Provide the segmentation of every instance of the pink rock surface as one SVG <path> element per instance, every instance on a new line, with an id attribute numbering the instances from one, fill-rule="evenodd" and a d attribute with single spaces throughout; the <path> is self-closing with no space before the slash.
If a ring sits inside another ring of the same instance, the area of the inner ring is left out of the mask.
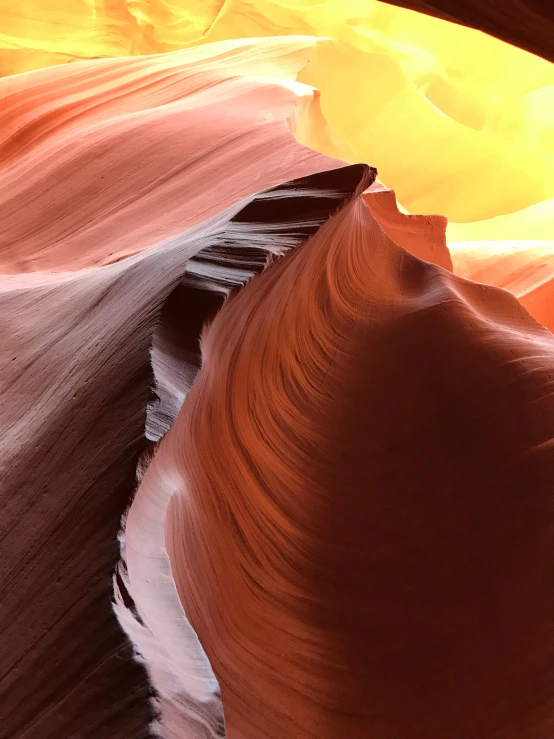
<path id="1" fill-rule="evenodd" d="M 36 271 L 71 271 L 116 261 L 181 232 L 226 209 L 241 198 L 285 180 L 338 166 L 338 162 L 299 145 L 290 134 L 288 120 L 294 117 L 296 103 L 312 96 L 312 89 L 294 82 L 294 77 L 306 61 L 317 39 L 294 38 L 229 41 L 153 57 L 95 60 L 76 65 L 66 65 L 0 79 L 0 223 L 0 271 L 6 273 Z"/>

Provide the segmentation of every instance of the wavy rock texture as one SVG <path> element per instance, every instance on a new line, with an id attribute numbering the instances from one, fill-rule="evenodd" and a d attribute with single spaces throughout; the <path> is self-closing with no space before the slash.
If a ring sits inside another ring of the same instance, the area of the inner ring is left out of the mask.
<path id="1" fill-rule="evenodd" d="M 126 257 L 215 215 L 246 195 L 290 178 L 333 166 L 333 162 L 295 143 L 286 121 L 297 112 L 300 119 L 307 104 L 317 105 L 310 88 L 294 82 L 295 74 L 307 60 L 315 39 L 268 39 L 261 43 L 230 41 L 163 56 L 120 60 L 104 60 L 48 69 L 31 74 L 0 80 L 0 128 L 3 132 L 0 208 L 0 219 L 5 225 L 0 236 L 0 268 L 1 272 L 56 271 L 96 266 Z M 221 187 L 208 184 L 218 179 Z"/>
<path id="2" fill-rule="evenodd" d="M 370 739 L 550 739 L 552 735 L 551 578 L 552 379 L 554 314 L 554 65 L 469 29 L 368 0 L 237 0 L 176 3 L 132 0 L 0 2 L 0 261 L 2 466 L 0 604 L 2 651 L 0 727 L 1 739 L 212 738 L 226 734 L 232 739 L 296 737 Z M 547 15 L 534 37 L 522 21 L 535 11 L 505 3 L 494 30 L 549 56 Z M 441 11 L 490 29 L 490 5 L 452 9 L 445 0 Z"/>
<path id="3" fill-rule="evenodd" d="M 160 731 L 163 736 L 177 739 L 191 731 L 191 736 L 215 737 L 223 731 L 223 717 L 216 680 L 183 610 L 171 571 L 165 542 L 164 523 L 170 495 L 150 496 L 141 484 L 129 511 L 124 531 L 124 546 L 120 568 L 120 582 L 116 581 L 116 612 L 140 654 L 145 657 L 153 683 L 158 693 Z M 296 180 L 293 188 L 281 187 L 256 200 L 239 214 L 240 230 L 250 232 L 249 223 L 261 220 L 268 223 L 266 231 L 297 240 L 299 226 L 307 236 L 334 210 L 368 182 L 370 172 L 367 167 L 353 167 L 306 179 L 304 186 Z M 164 366 L 168 371 L 161 378 L 171 377 L 172 382 L 165 385 L 165 397 L 174 397 L 173 407 L 178 410 L 190 387 L 177 363 L 170 361 L 181 353 L 184 337 L 181 331 L 173 333 L 173 340 L 158 346 Z M 146 424 L 151 430 L 151 437 L 157 442 L 163 430 L 153 432 L 152 415 Z M 132 598 L 134 609 L 125 608 L 124 594 Z M 216 277 L 213 262 L 208 269 Z M 162 362 L 154 362 L 155 372 Z M 153 414 L 159 415 L 159 408 L 153 408 Z"/>
<path id="4" fill-rule="evenodd" d="M 158 60 L 129 60 L 129 80 L 124 79 L 125 64 L 100 61 L 3 80 L 20 115 L 8 153 L 14 155 L 4 170 L 3 208 L 15 245 L 3 251 L 5 272 L 1 279 L 3 362 L 1 394 L 3 494 L 2 499 L 2 643 L 6 645 L 1 682 L 0 736 L 22 738 L 146 736 L 153 716 L 145 673 L 136 666 L 110 609 L 110 580 L 117 558 L 116 540 L 120 517 L 135 486 L 135 470 L 143 439 L 153 366 L 160 376 L 160 399 L 152 402 L 151 425 L 162 430 L 176 411 L 161 368 L 170 317 L 154 331 L 160 312 L 167 316 L 178 297 L 188 309 L 179 368 L 186 386 L 199 366 L 197 336 L 205 319 L 218 309 L 222 294 L 260 270 L 267 258 L 301 242 L 322 220 L 314 222 L 311 188 L 299 183 L 296 230 L 273 221 L 239 223 L 234 215 L 252 199 L 251 189 L 341 165 L 294 142 L 285 119 L 306 89 L 261 79 L 296 65 L 310 41 L 268 42 L 257 66 L 258 80 L 247 77 L 250 42 L 216 45 L 198 55 L 217 70 L 188 69 L 200 96 L 191 107 L 190 137 L 177 139 L 177 126 L 166 124 L 172 113 L 155 107 L 185 95 L 188 84 L 181 58 L 157 67 Z M 211 93 L 204 109 L 200 90 L 226 84 L 218 64 L 225 63 L 230 78 L 236 69 L 235 99 L 240 103 L 254 102 L 225 129 L 230 114 L 228 98 Z M 202 161 L 197 165 L 195 186 L 187 191 L 178 175 L 201 153 L 207 163 L 205 175 L 217 174 L 224 186 L 215 196 L 211 181 L 201 179 Z M 107 152 L 101 166 L 130 164 L 120 183 L 113 173 L 105 185 L 110 196 L 104 199 L 97 158 Z M 133 118 L 135 139 L 117 138 L 118 125 L 126 129 Z M 79 145 L 79 125 L 86 123 L 91 149 Z M 172 177 L 167 174 L 168 161 L 176 170 L 174 185 L 182 191 L 170 198 Z M 35 179 L 26 182 L 12 173 L 25 165 Z M 30 168 L 39 160 L 54 179 L 41 181 L 42 171 Z M 133 215 L 134 239 L 126 239 L 130 217 L 125 204 Z M 146 140 L 156 156 L 140 160 Z M 43 199 L 42 210 L 33 208 L 32 195 Z M 89 98 L 83 91 L 88 82 L 96 84 Z M 338 199 L 324 199 L 333 211 Z M 234 201 L 233 211 L 217 211 Z"/>
<path id="5" fill-rule="evenodd" d="M 173 426 L 162 440 L 140 486 L 128 518 L 126 547 L 130 587 L 156 628 L 165 636 L 163 582 L 169 566 L 156 561 L 165 544 L 179 597 L 218 677 L 229 738 L 293 737 L 485 737 L 546 739 L 554 730 L 551 636 L 554 603 L 549 586 L 554 560 L 552 547 L 553 401 L 554 340 L 507 291 L 470 282 L 410 255 L 385 235 L 359 197 L 308 240 L 228 300 L 202 338 L 203 367 Z"/>
<path id="6" fill-rule="evenodd" d="M 165 243 L 112 265 L 57 275 L 39 274 L 4 276 L 0 296 L 6 352 L 2 375 L 2 537 L 3 565 L 1 570 L 3 667 L 1 680 L 0 735 L 7 739 L 77 737 L 145 737 L 154 714 L 149 708 L 147 679 L 135 665 L 110 609 L 110 579 L 117 559 L 116 542 L 119 520 L 135 485 L 135 468 L 141 451 L 152 377 L 149 350 L 155 333 L 153 365 L 162 392 L 152 404 L 149 415 L 150 428 L 160 428 L 172 412 L 160 364 L 171 355 L 167 347 L 186 353 L 173 378 L 183 396 L 199 362 L 198 335 L 203 324 L 220 305 L 222 295 L 263 268 L 270 254 L 277 256 L 304 240 L 337 208 L 361 178 L 355 168 L 306 179 L 239 203 L 233 209 Z M 177 298 L 180 302 L 180 341 L 164 344 Z M 284 192 L 288 200 L 289 220 L 280 218 Z M 117 609 L 124 624 L 129 615 L 121 606 Z M 191 721 L 192 732 L 199 721 Z"/>

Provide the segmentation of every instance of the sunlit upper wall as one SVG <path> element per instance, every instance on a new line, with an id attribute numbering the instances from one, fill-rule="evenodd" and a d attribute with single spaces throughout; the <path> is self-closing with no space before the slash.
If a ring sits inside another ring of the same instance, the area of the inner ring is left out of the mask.
<path id="1" fill-rule="evenodd" d="M 414 62 L 424 70 L 437 57 L 447 69 L 463 68 L 466 81 L 485 87 L 493 85 L 501 92 L 508 89 L 516 93 L 526 90 L 530 76 L 538 84 L 551 84 L 554 79 L 553 65 L 528 53 L 469 29 L 372 0 L 205 0 L 40 0 L 0 0 L 0 72 L 5 75 L 75 59 L 143 54 L 170 51 L 189 45 L 226 38 L 277 35 L 304 34 L 337 38 L 363 49 L 369 40 L 376 40 L 381 33 L 388 39 L 394 39 L 400 50 L 404 43 L 424 50 Z"/>
<path id="2" fill-rule="evenodd" d="M 541 238 L 550 238 L 554 197 L 554 64 L 474 30 L 372 0 L 109 0 L 0 0 L 0 73 L 4 75 L 84 58 L 135 55 L 169 51 L 222 39 L 300 34 L 334 39 L 321 45 L 298 79 L 321 90 L 321 109 L 338 145 L 332 151 L 314 137 L 315 128 L 303 143 L 349 161 L 365 161 L 377 166 L 381 180 L 396 191 L 399 202 L 411 213 L 442 213 L 455 223 L 483 223 L 492 218 L 514 214 L 506 223 L 520 227 L 517 214 L 541 202 L 547 215 Z M 482 229 L 478 225 L 474 237 L 478 239 Z"/>

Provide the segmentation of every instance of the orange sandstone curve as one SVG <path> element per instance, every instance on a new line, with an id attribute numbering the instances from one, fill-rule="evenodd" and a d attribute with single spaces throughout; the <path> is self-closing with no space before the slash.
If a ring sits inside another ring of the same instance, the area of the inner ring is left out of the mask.
<path id="1" fill-rule="evenodd" d="M 409 215 L 400 211 L 393 192 L 376 183 L 362 196 L 373 216 L 391 239 L 415 256 L 450 270 L 461 277 L 484 284 L 509 290 L 539 323 L 554 332 L 554 241 L 538 238 L 546 232 L 552 204 L 546 201 L 528 209 L 526 218 L 525 210 L 489 221 L 469 224 L 449 224 L 443 215 Z"/>
<path id="2" fill-rule="evenodd" d="M 375 182 L 363 195 L 363 199 L 375 219 L 388 236 L 397 244 L 418 258 L 445 268 L 452 271 L 452 260 L 446 240 L 447 219 L 440 215 L 411 215 L 403 213 L 399 210 L 394 191 L 389 190 Z"/>
<path id="3" fill-rule="evenodd" d="M 215 737 L 219 723 L 223 721 L 217 681 L 182 607 L 171 572 L 164 536 L 164 521 L 172 490 L 171 470 L 158 465 L 159 457 L 152 448 L 141 465 L 141 483 L 123 523 L 124 547 L 115 585 L 116 611 L 121 624 L 133 642 L 138 653 L 144 657 L 154 687 L 157 692 L 162 733 L 170 739 L 181 737 L 189 726 L 205 725 L 206 737 Z M 323 173 L 289 183 L 260 194 L 236 216 L 231 234 L 237 239 L 242 233 L 245 247 L 257 235 L 251 228 L 258 222 L 262 223 L 260 246 L 268 247 L 302 239 L 302 233 L 311 234 L 330 214 L 333 221 L 353 194 L 358 194 L 375 178 L 375 171 L 361 165 Z M 165 341 L 154 341 L 153 363 L 158 395 L 162 384 L 164 407 L 178 410 L 191 387 L 175 360 L 183 354 L 186 326 L 175 323 L 172 333 L 162 326 Z M 166 480 L 162 496 L 148 488 L 153 468 Z M 159 412 L 155 407 L 145 423 L 151 439 L 157 442 L 161 435 L 151 417 Z M 217 277 L 217 254 L 209 267 L 213 278 Z M 133 601 L 133 608 L 125 604 L 125 595 Z M 228 263 L 229 255 L 219 265 Z M 191 261 L 198 262 L 201 253 Z M 143 478 L 143 467 L 148 467 Z M 173 395 L 173 403 L 167 401 Z"/>
<path id="4" fill-rule="evenodd" d="M 456 273 L 469 279 L 507 289 L 515 295 L 534 318 L 554 333 L 554 241 L 506 240 L 462 242 L 456 242 L 449 244 Z"/>
<path id="5" fill-rule="evenodd" d="M 554 469 L 554 338 L 506 291 L 471 282 L 407 253 L 385 235 L 359 197 L 299 248 L 269 268 L 226 303 L 202 338 L 203 365 L 200 375 L 146 473 L 136 497 L 141 512 L 127 528 L 130 583 L 144 588 L 140 531 L 148 531 L 148 509 L 165 520 L 165 543 L 179 597 L 219 680 L 229 739 L 276 739 L 284 737 L 374 739 L 465 739 L 469 736 L 509 739 L 548 739 L 554 729 L 551 643 L 553 546 L 552 477 Z M 147 546 L 164 546 L 160 530 Z"/>

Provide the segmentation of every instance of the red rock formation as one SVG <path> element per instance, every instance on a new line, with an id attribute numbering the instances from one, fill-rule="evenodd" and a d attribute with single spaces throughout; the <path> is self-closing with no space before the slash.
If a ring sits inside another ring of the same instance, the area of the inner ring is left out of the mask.
<path id="1" fill-rule="evenodd" d="M 166 511 L 172 492 L 171 471 L 159 466 L 157 452 L 152 463 L 167 483 L 159 496 L 148 492 L 149 470 L 127 515 L 124 535 L 123 566 L 120 570 L 123 588 L 116 582 L 117 611 L 121 622 L 141 655 L 145 657 L 153 683 L 158 693 L 163 735 L 171 739 L 176 739 L 191 727 L 207 737 L 216 736 L 218 724 L 223 720 L 216 682 L 209 664 L 183 611 L 171 572 L 165 543 L 164 526 Z M 353 191 L 359 192 L 376 174 L 365 166 L 355 166 L 317 175 L 280 186 L 260 196 L 236 216 L 237 235 L 242 233 L 253 238 L 262 223 L 260 244 L 273 245 L 300 238 L 311 231 L 352 196 Z M 182 356 L 183 332 L 174 331 L 170 339 L 168 330 L 162 329 L 167 340 L 157 346 L 161 361 L 154 356 L 154 369 L 162 367 L 164 372 L 156 376 L 163 381 L 163 406 L 172 408 L 179 407 L 189 388 L 188 378 L 181 372 L 175 358 Z M 212 276 L 217 277 L 217 267 L 228 263 L 232 253 L 226 257 L 215 252 L 210 267 Z M 130 593 L 136 609 L 124 608 L 124 592 Z M 155 432 L 156 424 L 147 421 L 147 426 Z M 194 261 L 207 256 L 204 250 Z M 152 413 L 160 415 L 155 407 Z"/>
<path id="2" fill-rule="evenodd" d="M 401 212 L 398 207 L 394 193 L 375 182 L 362 197 L 372 214 L 386 234 L 397 244 L 419 258 L 452 271 L 452 259 L 446 241 L 446 233 L 447 219 L 440 215 L 408 215 Z"/>
<path id="3" fill-rule="evenodd" d="M 126 539 L 130 581 L 140 607 L 162 592 L 155 561 L 166 545 L 179 597 L 219 680 L 229 739 L 333 738 L 412 739 L 548 739 L 554 730 L 551 640 L 553 546 L 552 475 L 554 471 L 554 340 L 508 292 L 465 280 L 409 254 L 386 236 L 359 198 L 320 229 L 305 245 L 283 258 L 226 303 L 202 338 L 203 366 L 197 381 L 144 477 L 129 516 Z M 162 598 L 150 612 L 152 629 L 164 624 Z"/>

